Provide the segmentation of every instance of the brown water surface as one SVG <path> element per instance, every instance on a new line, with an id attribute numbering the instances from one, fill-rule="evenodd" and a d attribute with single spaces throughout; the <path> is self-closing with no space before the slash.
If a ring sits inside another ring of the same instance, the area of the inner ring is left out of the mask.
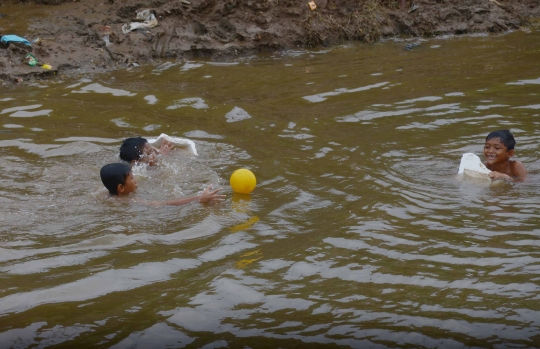
<path id="1" fill-rule="evenodd" d="M 493 37 L 438 38 L 425 41 L 411 50 L 404 50 L 405 41 L 391 41 L 371 46 L 350 45 L 314 52 L 300 50 L 218 64 L 206 61 L 176 62 L 78 79 L 65 78 L 22 86 L 2 86 L 0 100 L 0 276 L 0 348 L 53 347 L 152 348 L 262 348 L 322 347 L 385 348 L 540 347 L 540 268 L 539 189 L 540 30 Z M 141 135 L 152 138 L 162 133 L 194 140 L 199 157 L 179 148 L 154 168 L 134 167 L 139 186 L 136 196 L 154 201 L 195 194 L 208 184 L 225 187 L 226 201 L 213 205 L 189 204 L 178 207 L 149 207 L 106 197 L 98 172 L 105 163 L 116 162 L 122 138 Z M 483 141 L 488 131 L 509 127 L 517 138 L 516 158 L 523 162 L 531 175 L 524 184 L 492 183 L 455 176 L 462 153 L 472 152 L 482 156 Z M 232 171 L 244 167 L 253 170 L 259 183 L 251 195 L 235 195 L 227 184 Z"/>

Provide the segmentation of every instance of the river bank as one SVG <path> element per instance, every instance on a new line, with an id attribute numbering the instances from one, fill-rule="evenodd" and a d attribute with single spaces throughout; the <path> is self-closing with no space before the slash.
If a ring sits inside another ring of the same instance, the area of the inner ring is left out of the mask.
<path id="1" fill-rule="evenodd" d="M 0 36 L 11 34 L 28 40 L 30 45 L 19 43 L 0 44 L 0 80 L 15 83 L 50 77 L 59 74 L 78 74 L 97 73 L 146 64 L 156 64 L 164 60 L 179 60 L 207 57 L 217 60 L 224 60 L 263 52 L 299 48 L 313 48 L 333 45 L 352 40 L 371 43 L 385 37 L 403 36 L 408 37 L 428 37 L 448 34 L 497 33 L 522 29 L 540 17 L 540 7 L 537 0 L 510 1 L 485 0 L 477 1 L 418 0 L 414 1 L 384 0 L 315 0 L 311 2 L 292 0 L 243 1 L 235 0 L 220 1 L 210 0 L 153 0 L 144 7 L 137 0 L 91 0 L 79 1 L 55 0 L 38 0 L 34 1 L 0 1 Z M 28 60 L 34 56 L 38 64 L 30 67 Z M 53 69 L 44 69 L 42 64 L 49 64 Z"/>

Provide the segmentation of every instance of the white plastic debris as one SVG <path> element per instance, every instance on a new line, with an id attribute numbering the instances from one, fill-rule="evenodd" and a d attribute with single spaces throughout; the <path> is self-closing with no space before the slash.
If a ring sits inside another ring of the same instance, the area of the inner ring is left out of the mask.
<path id="1" fill-rule="evenodd" d="M 105 40 L 106 46 L 111 46 L 114 44 L 110 42 L 110 40 L 109 35 L 105 35 L 103 38 L 104 42 Z"/>
<path id="2" fill-rule="evenodd" d="M 465 153 L 462 157 L 458 172 L 458 174 L 464 174 L 472 177 L 490 180 L 489 173 L 491 172 L 482 162 L 478 156 L 472 153 Z"/>
<path id="3" fill-rule="evenodd" d="M 164 140 L 168 141 L 172 143 L 176 146 L 185 148 L 191 151 L 193 155 L 198 156 L 197 149 L 196 151 L 195 143 L 191 140 L 185 138 L 177 137 L 173 137 L 163 133 L 157 138 L 147 138 L 148 143 L 157 148 L 161 146 Z"/>
<path id="4" fill-rule="evenodd" d="M 129 25 L 125 23 L 122 27 L 123 34 L 127 34 L 131 31 L 141 28 L 151 28 L 157 26 L 158 22 L 153 13 L 148 9 L 144 9 L 146 10 L 141 10 L 137 12 L 136 19 L 143 22 L 131 22 Z"/>

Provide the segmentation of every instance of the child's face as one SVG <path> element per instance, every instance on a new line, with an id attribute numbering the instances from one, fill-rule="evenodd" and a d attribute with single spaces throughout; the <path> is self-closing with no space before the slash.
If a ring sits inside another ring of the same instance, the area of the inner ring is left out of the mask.
<path id="1" fill-rule="evenodd" d="M 119 185 L 117 191 L 119 195 L 127 195 L 133 192 L 137 189 L 137 182 L 134 177 L 132 172 L 130 172 L 125 181 L 124 185 Z"/>
<path id="2" fill-rule="evenodd" d="M 514 155 L 514 150 L 508 151 L 506 145 L 502 144 L 500 139 L 497 138 L 486 141 L 484 148 L 484 154 L 487 164 L 494 164 L 506 162 Z"/>

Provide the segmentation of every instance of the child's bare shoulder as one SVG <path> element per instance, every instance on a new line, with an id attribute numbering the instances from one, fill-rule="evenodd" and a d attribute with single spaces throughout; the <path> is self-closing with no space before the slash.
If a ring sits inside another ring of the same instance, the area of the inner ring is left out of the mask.
<path id="1" fill-rule="evenodd" d="M 511 160 L 509 161 L 511 169 L 513 167 L 524 167 L 523 163 L 521 161 L 515 160 Z"/>
<path id="2" fill-rule="evenodd" d="M 525 167 L 521 161 L 515 160 L 510 160 L 509 165 L 510 171 L 512 175 L 512 176 L 517 177 L 524 178 L 527 174 Z"/>

